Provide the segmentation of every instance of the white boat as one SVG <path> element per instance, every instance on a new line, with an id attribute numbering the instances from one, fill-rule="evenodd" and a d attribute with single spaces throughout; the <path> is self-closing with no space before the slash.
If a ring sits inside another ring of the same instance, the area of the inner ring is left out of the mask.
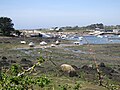
<path id="1" fill-rule="evenodd" d="M 55 47 L 56 45 L 55 44 L 51 44 L 51 47 Z"/>
<path id="2" fill-rule="evenodd" d="M 20 41 L 21 44 L 26 44 L 26 41 Z"/>
<path id="3" fill-rule="evenodd" d="M 31 47 L 34 47 L 36 45 L 32 42 L 31 41 L 28 45 Z"/>
<path id="4" fill-rule="evenodd" d="M 79 40 L 82 41 L 83 39 L 83 37 L 79 37 Z"/>
<path id="5" fill-rule="evenodd" d="M 104 37 L 100 35 L 96 35 L 98 36 L 97 37 L 102 38 Z"/>
<path id="6" fill-rule="evenodd" d="M 107 38 L 109 36 L 105 35 L 104 37 Z"/>
<path id="7" fill-rule="evenodd" d="M 43 45 L 41 46 L 46 45 L 48 44 L 44 41 L 43 41 L 39 43 L 41 44 L 39 45 Z"/>
<path id="8" fill-rule="evenodd" d="M 58 40 L 54 43 L 57 45 L 61 44 L 60 43 Z"/>
<path id="9" fill-rule="evenodd" d="M 79 45 L 81 43 L 77 41 L 73 43 L 76 45 Z"/>
<path id="10" fill-rule="evenodd" d="M 61 35 L 61 39 L 66 39 L 67 36 L 65 35 Z"/>
<path id="11" fill-rule="evenodd" d="M 108 40 L 111 42 L 113 42 L 113 40 Z"/>

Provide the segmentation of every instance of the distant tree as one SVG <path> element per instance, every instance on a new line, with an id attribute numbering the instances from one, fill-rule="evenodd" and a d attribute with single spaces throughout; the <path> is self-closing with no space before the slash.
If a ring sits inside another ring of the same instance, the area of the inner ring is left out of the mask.
<path id="1" fill-rule="evenodd" d="M 78 26 L 74 26 L 73 28 L 74 30 L 78 30 L 80 28 Z"/>
<path id="2" fill-rule="evenodd" d="M 116 25 L 116 28 L 119 29 L 120 29 L 120 25 Z"/>
<path id="3" fill-rule="evenodd" d="M 104 29 L 104 25 L 102 23 L 98 24 L 99 23 L 95 24 L 92 24 L 88 26 L 86 26 L 86 29 L 94 29 L 99 28 L 100 29 Z"/>
<path id="4" fill-rule="evenodd" d="M 96 24 L 96 28 L 104 29 L 104 26 L 101 22 L 100 24 Z"/>
<path id="5" fill-rule="evenodd" d="M 20 36 L 21 32 L 19 30 L 15 30 L 14 33 L 19 36 Z"/>
<path id="6" fill-rule="evenodd" d="M 2 34 L 2 35 L 6 36 L 10 36 L 10 33 L 15 30 L 14 29 L 13 27 L 15 25 L 13 24 L 11 19 L 7 17 L 0 17 L 0 31 Z"/>

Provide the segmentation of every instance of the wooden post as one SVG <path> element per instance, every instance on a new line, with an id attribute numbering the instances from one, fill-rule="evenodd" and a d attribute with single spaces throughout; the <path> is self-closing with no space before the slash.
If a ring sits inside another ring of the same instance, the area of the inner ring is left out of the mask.
<path id="1" fill-rule="evenodd" d="M 0 65 L 0 80 L 2 80 L 2 74 L 1 76 L 2 68 Z"/>

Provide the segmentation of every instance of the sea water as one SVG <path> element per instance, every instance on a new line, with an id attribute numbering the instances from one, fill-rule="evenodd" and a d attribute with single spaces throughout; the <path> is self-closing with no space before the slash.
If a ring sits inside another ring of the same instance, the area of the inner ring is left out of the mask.
<path id="1" fill-rule="evenodd" d="M 72 36 L 65 39 L 69 40 L 73 40 L 81 42 L 79 43 L 82 44 L 89 44 L 87 43 L 92 44 L 113 44 L 120 43 L 120 39 L 119 35 L 100 35 L 96 36 L 92 35 L 87 35 L 89 36 L 79 36 L 75 37 L 77 36 L 72 37 Z M 81 40 L 80 37 L 83 37 Z"/>

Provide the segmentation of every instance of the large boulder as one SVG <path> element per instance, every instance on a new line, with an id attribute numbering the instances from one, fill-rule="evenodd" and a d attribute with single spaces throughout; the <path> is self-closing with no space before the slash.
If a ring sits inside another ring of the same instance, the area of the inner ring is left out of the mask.
<path id="1" fill-rule="evenodd" d="M 7 57 L 3 56 L 2 59 L 3 60 L 7 60 Z"/>
<path id="2" fill-rule="evenodd" d="M 92 67 L 94 66 L 90 64 L 91 65 L 83 65 L 81 68 L 81 70 L 88 74 L 92 74 L 96 73 L 96 69 Z"/>
<path id="3" fill-rule="evenodd" d="M 66 73 L 71 77 L 77 76 L 77 74 L 75 68 L 72 67 L 72 65 L 66 64 L 62 64 L 60 67 L 60 68 L 62 71 L 62 72 Z"/>

